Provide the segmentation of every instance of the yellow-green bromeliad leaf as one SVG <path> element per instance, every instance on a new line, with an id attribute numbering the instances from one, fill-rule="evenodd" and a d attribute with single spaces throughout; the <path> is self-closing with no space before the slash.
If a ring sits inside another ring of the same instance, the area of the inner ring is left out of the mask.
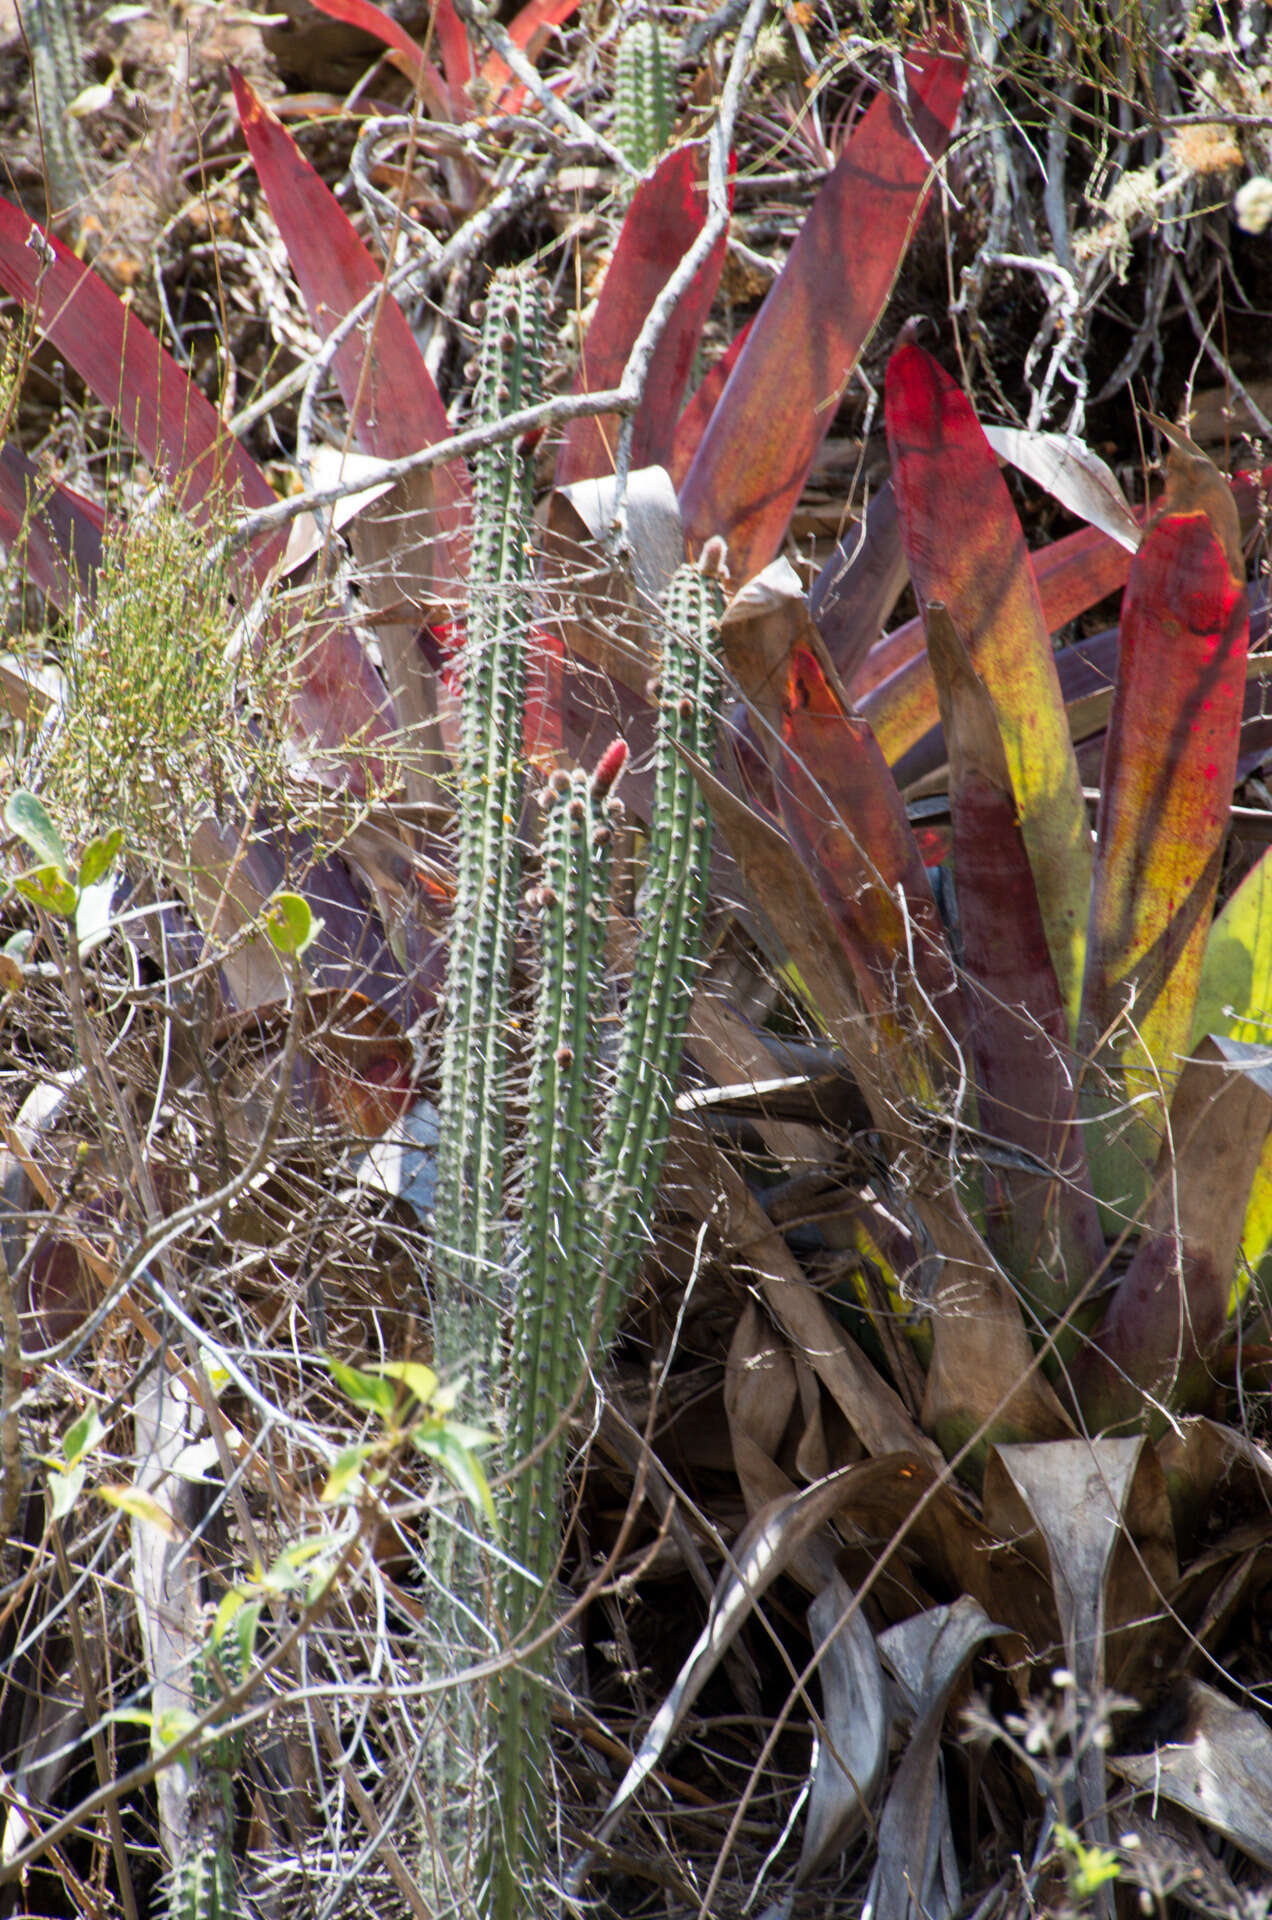
<path id="1" fill-rule="evenodd" d="M 1206 945 L 1192 1038 L 1194 1048 L 1208 1032 L 1272 1048 L 1272 849 L 1268 850 L 1237 888 L 1213 924 Z M 1243 1297 L 1251 1275 L 1267 1263 L 1272 1249 L 1272 1138 L 1266 1143 L 1249 1201 L 1242 1240 L 1245 1267 L 1234 1278 L 1233 1306 Z"/>

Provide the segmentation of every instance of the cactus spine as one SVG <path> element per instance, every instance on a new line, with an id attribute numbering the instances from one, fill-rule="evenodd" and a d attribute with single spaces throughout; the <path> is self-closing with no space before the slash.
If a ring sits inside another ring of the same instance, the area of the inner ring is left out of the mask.
<path id="1" fill-rule="evenodd" d="M 619 44 L 615 80 L 615 144 L 637 169 L 646 169 L 670 145 L 674 115 L 674 66 L 663 34 L 656 20 L 640 20 L 627 27 Z"/>

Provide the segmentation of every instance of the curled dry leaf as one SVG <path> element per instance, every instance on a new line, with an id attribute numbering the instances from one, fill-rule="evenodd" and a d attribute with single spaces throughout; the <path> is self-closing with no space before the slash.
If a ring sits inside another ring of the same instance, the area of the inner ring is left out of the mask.
<path id="1" fill-rule="evenodd" d="M 858 1601 L 837 1571 L 808 1609 L 809 1629 L 817 1651 L 822 1693 L 822 1721 L 814 1746 L 811 1793 L 795 1885 L 801 1886 L 849 1844 L 865 1823 L 887 1761 L 889 1720 L 885 1702 L 883 1676 L 874 1638 Z"/>
<path id="2" fill-rule="evenodd" d="M 613 1836 L 630 1802 L 661 1757 L 687 1712 L 721 1659 L 777 1576 L 787 1569 L 796 1550 L 829 1520 L 840 1504 L 854 1467 L 848 1467 L 797 1493 L 771 1503 L 744 1529 L 719 1585 L 707 1623 L 657 1714 L 596 1831 L 597 1844 L 605 1845 Z M 567 1892 L 577 1897 L 591 1868 L 593 1855 L 589 1850 L 574 1865 L 567 1878 Z"/>
<path id="3" fill-rule="evenodd" d="M 965 1596 L 950 1606 L 931 1609 L 898 1624 L 879 1636 L 879 1653 L 896 1677 L 915 1723 L 909 1744 L 892 1783 L 879 1825 L 877 1856 L 862 1920 L 944 1920 L 960 1906 L 960 1889 L 940 1748 L 941 1732 L 952 1692 L 965 1664 L 979 1645 L 1001 1632 L 975 1601 Z"/>
<path id="4" fill-rule="evenodd" d="M 1046 432 L 987 426 L 983 432 L 994 452 L 1044 489 L 1066 509 L 1108 535 L 1129 552 L 1137 551 L 1143 531 L 1115 475 L 1105 462 L 1073 434 Z"/>
<path id="5" fill-rule="evenodd" d="M 1181 1723 L 1178 1737 L 1162 1741 L 1149 1753 L 1120 1756 L 1110 1763 L 1120 1776 L 1150 1795 L 1161 1795 L 1189 1810 L 1272 1872 L 1272 1735 L 1263 1719 L 1251 1710 L 1239 1708 L 1203 1681 L 1187 1681 L 1178 1702 Z"/>

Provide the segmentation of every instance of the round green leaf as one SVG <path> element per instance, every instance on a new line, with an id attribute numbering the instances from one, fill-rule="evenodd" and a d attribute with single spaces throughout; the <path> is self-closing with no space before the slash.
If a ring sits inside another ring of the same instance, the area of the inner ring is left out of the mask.
<path id="1" fill-rule="evenodd" d="M 307 901 L 299 894 L 283 892 L 275 896 L 265 914 L 266 932 L 275 949 L 282 955 L 298 956 L 304 952 L 321 928 L 322 922 L 314 917 Z"/>

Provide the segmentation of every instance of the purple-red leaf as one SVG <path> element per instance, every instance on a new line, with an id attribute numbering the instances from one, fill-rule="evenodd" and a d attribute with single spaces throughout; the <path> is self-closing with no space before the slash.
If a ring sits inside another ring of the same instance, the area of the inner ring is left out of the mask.
<path id="1" fill-rule="evenodd" d="M 927 876 L 897 792 L 867 725 L 847 710 L 818 657 L 818 645 L 790 570 L 781 562 L 734 600 L 721 630 L 728 662 L 755 717 L 757 736 L 769 754 L 780 809 L 795 853 L 820 891 L 853 967 L 860 999 L 889 1045 L 881 1050 L 896 1085 L 921 1098 L 941 1082 L 950 1058 L 949 1035 L 961 1029 L 961 1012 L 954 972 Z"/>
<path id="2" fill-rule="evenodd" d="M 509 36 L 533 63 L 537 60 L 552 29 L 563 24 L 577 11 L 579 0 L 529 0 L 509 25 Z M 510 86 L 511 70 L 501 55 L 491 52 L 483 64 L 482 77 L 495 96 L 497 111 L 518 112 L 527 90 L 519 83 Z"/>
<path id="3" fill-rule="evenodd" d="M 670 460 L 666 463 L 674 485 L 680 491 L 711 417 L 725 388 L 754 323 L 752 318 L 738 333 L 725 351 L 707 372 L 684 409 L 676 426 Z"/>
<path id="4" fill-rule="evenodd" d="M 19 548 L 28 580 L 64 611 L 68 611 L 76 591 L 91 598 L 100 564 L 104 515 L 96 504 L 42 475 L 17 447 L 8 442 L 0 448 L 0 541 L 10 552 Z"/>
<path id="5" fill-rule="evenodd" d="M 874 727 L 888 759 L 893 766 L 937 723 L 937 701 L 926 657 L 923 621 L 916 616 L 875 645 L 851 681 L 851 691 Z M 1094 528 L 1084 528 L 1030 555 L 1047 630 L 1052 634 L 1125 584 L 1130 569 L 1131 553 Z"/>
<path id="6" fill-rule="evenodd" d="M 576 391 L 589 392 L 617 386 L 636 338 L 656 298 L 701 231 L 706 217 L 705 151 L 700 145 L 681 147 L 664 158 L 652 176 L 636 188 L 583 347 Z M 722 234 L 669 320 L 653 356 L 635 422 L 632 462 L 634 469 L 671 463 L 676 432 L 676 419 L 703 326 L 713 300 L 727 246 L 727 234 Z M 559 487 L 612 472 L 619 424 L 615 416 L 600 416 L 573 421 L 564 436 L 555 482 Z"/>
<path id="7" fill-rule="evenodd" d="M 887 428 L 899 515 L 914 589 L 920 605 L 943 604 L 993 702 L 1053 964 L 1069 1018 L 1076 1014 L 1090 889 L 1091 849 L 1085 806 L 1050 640 L 1021 529 L 996 460 L 967 400 L 929 354 L 905 341 L 890 358 L 886 387 Z"/>
<path id="8" fill-rule="evenodd" d="M 344 23 L 358 28 L 378 40 L 390 50 L 390 58 L 411 80 L 434 113 L 444 121 L 454 118 L 452 98 L 448 87 L 416 41 L 389 15 L 369 0 L 310 0 L 317 10 Z"/>
<path id="9" fill-rule="evenodd" d="M 820 191 L 757 318 L 687 474 L 680 498 L 687 531 L 697 546 L 718 534 L 728 542 L 732 579 L 739 585 L 761 570 L 777 552 L 812 461 L 835 416 L 835 404 L 890 293 L 895 275 L 925 201 L 961 102 L 966 67 L 946 35 L 936 49 L 907 59 L 908 112 L 882 91 L 872 103 Z"/>
<path id="10" fill-rule="evenodd" d="M 378 458 L 397 459 L 447 438 L 451 431 L 445 407 L 397 302 L 384 286 L 383 275 L 332 194 L 275 117 L 267 111 L 241 74 L 230 71 L 245 137 L 315 327 L 326 338 L 354 307 L 380 289 L 381 295 L 336 352 L 332 367 L 362 449 Z M 468 522 L 470 484 L 462 460 L 432 469 L 439 589 L 462 574 L 464 533 Z"/>
<path id="11" fill-rule="evenodd" d="M 469 89 L 474 73 L 473 55 L 466 28 L 460 19 L 451 0 L 435 0 L 432 21 L 450 94 L 454 118 L 466 117 L 471 109 Z"/>
<path id="12" fill-rule="evenodd" d="M 902 543 L 894 489 L 889 481 L 875 491 L 861 524 L 851 530 L 821 571 L 810 592 L 810 610 L 836 670 L 846 687 L 876 642 L 908 580 L 908 564 Z"/>
<path id="13" fill-rule="evenodd" d="M 1205 943 L 1209 931 L 1228 821 L 1245 692 L 1248 618 L 1237 513 L 1230 491 L 1204 456 L 1172 452 L 1165 499 L 1134 561 L 1122 611 L 1119 670 L 1105 746 L 1083 1004 L 1083 1030 L 1096 1042 L 1128 1011 L 1137 1039 L 1125 1030 L 1113 1044 L 1121 1058 L 1171 1075 L 1189 1044 Z"/>
<path id="14" fill-rule="evenodd" d="M 151 467 L 164 473 L 185 511 L 202 524 L 229 502 L 253 509 L 275 504 L 275 495 L 258 467 L 228 432 L 219 415 L 144 326 L 88 267 L 8 202 L 0 201 L 0 286 L 35 314 L 42 331 L 104 405 L 114 410 L 123 428 Z M 252 555 L 257 579 L 264 580 L 284 543 L 281 535 Z"/>
<path id="15" fill-rule="evenodd" d="M 993 703 L 945 609 L 928 607 L 928 637 L 949 757 L 954 863 L 970 1042 L 975 1063 L 979 1124 L 986 1133 L 1054 1171 L 1052 1177 L 1011 1162 L 987 1165 L 990 1245 L 1010 1272 L 1037 1292 L 1040 1279 L 1049 1306 L 1063 1307 L 1097 1269 L 1103 1257 L 1103 1238 L 1090 1186 L 1077 1114 L 1077 1078 L 1069 1044 L 1068 1025 L 1046 939 Z"/>

